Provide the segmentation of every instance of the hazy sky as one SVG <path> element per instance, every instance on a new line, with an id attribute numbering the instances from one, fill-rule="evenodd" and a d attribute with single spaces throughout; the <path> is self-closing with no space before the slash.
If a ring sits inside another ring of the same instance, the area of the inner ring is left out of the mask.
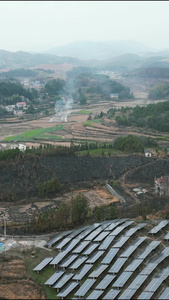
<path id="1" fill-rule="evenodd" d="M 76 41 L 100 41 L 135 40 L 157 49 L 164 49 L 169 48 L 169 1 L 0 1 L 0 49 L 11 51 L 17 51 L 21 50 L 28 51 L 36 51 L 45 50 Z"/>

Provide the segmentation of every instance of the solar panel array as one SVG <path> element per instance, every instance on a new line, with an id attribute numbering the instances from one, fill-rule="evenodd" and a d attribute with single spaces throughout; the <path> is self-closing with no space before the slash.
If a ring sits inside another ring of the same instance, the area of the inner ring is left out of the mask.
<path id="1" fill-rule="evenodd" d="M 154 240 L 147 236 L 141 236 L 140 231 L 145 228 L 144 232 L 151 233 L 146 227 L 147 223 L 139 223 L 137 224 L 133 221 L 126 219 L 116 219 L 94 224 L 91 226 L 86 226 L 77 230 L 64 232 L 54 237 L 46 243 L 46 247 L 53 247 L 53 251 L 56 251 L 56 257 L 48 257 L 32 270 L 39 272 L 46 267 L 52 269 L 53 267 L 53 273 L 44 283 L 47 287 L 55 289 L 57 298 L 66 298 L 79 299 L 79 297 L 85 299 L 134 299 L 136 295 L 136 299 L 151 299 L 158 290 L 159 299 L 169 299 L 169 291 L 165 287 L 165 281 L 169 276 L 169 268 L 162 269 L 156 276 L 156 270 L 161 268 L 161 263 L 169 257 L 169 247 L 165 247 L 160 240 Z M 158 224 L 153 232 L 158 232 L 161 228 L 165 228 L 169 221 L 165 220 Z M 164 244 L 165 238 L 164 233 L 162 238 Z"/>
<path id="2" fill-rule="evenodd" d="M 151 230 L 150 229 L 149 233 L 154 234 L 156 234 L 157 233 L 169 223 L 169 220 L 162 220 L 160 223 Z"/>

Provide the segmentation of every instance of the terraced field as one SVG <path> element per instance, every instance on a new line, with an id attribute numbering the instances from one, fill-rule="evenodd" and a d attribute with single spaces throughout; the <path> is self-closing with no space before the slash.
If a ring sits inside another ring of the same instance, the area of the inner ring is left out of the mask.
<path id="1" fill-rule="evenodd" d="M 33 271 L 40 279 L 43 285 L 51 291 L 54 299 L 101 299 L 163 299 L 164 295 L 169 300 L 168 288 L 169 280 L 169 250 L 168 237 L 169 220 L 160 220 L 148 223 L 142 223 L 127 219 L 116 219 L 94 224 L 72 231 L 63 232 L 55 236 L 46 243 L 46 247 L 52 250 L 52 254 L 55 250 L 56 256 L 51 256 L 50 254 L 33 267 Z M 50 276 L 46 277 L 47 271 Z"/>

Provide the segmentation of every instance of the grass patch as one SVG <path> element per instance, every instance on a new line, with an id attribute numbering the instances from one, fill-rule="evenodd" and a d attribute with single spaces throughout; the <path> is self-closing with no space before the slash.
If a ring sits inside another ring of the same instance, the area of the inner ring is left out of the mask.
<path id="1" fill-rule="evenodd" d="M 124 157 L 124 153 L 118 150 L 111 148 L 104 149 L 98 148 L 100 149 L 94 149 L 81 151 L 77 151 L 76 154 L 76 155 L 81 156 L 85 156 L 98 157 L 105 156 L 109 157 L 112 156 L 123 155 Z"/>
<path id="2" fill-rule="evenodd" d="M 163 136 L 162 136 L 155 137 L 155 140 L 164 140 L 164 141 L 168 140 L 168 137 Z"/>
<path id="3" fill-rule="evenodd" d="M 91 112 L 92 111 L 87 111 L 83 110 L 78 113 L 83 114 L 90 114 Z"/>
<path id="4" fill-rule="evenodd" d="M 84 128 L 85 127 L 87 126 L 90 127 L 94 127 L 94 123 L 100 123 L 101 125 L 101 121 L 96 119 L 97 120 L 89 120 L 83 123 Z"/>
<path id="5" fill-rule="evenodd" d="M 11 136 L 4 139 L 4 141 L 31 141 L 35 139 L 42 139 L 47 137 L 53 139 L 60 139 L 63 137 L 59 136 L 52 135 L 48 136 L 44 134 L 49 133 L 50 133 L 54 131 L 58 131 L 63 129 L 65 125 L 58 125 L 56 126 L 43 129 L 37 129 L 29 131 L 26 131 L 25 133 L 14 136 Z"/>

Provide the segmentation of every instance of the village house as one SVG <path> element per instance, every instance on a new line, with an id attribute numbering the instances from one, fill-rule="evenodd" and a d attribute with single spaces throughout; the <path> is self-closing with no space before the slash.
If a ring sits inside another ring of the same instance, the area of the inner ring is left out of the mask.
<path id="1" fill-rule="evenodd" d="M 155 192 L 161 196 L 169 196 L 169 176 L 162 176 L 159 178 L 155 178 Z"/>
<path id="2" fill-rule="evenodd" d="M 114 99 L 118 99 L 119 95 L 118 93 L 112 93 L 111 92 L 110 97 Z"/>
<path id="3" fill-rule="evenodd" d="M 17 108 L 20 109 L 26 109 L 27 107 L 27 106 L 26 102 L 17 102 L 16 105 Z"/>

